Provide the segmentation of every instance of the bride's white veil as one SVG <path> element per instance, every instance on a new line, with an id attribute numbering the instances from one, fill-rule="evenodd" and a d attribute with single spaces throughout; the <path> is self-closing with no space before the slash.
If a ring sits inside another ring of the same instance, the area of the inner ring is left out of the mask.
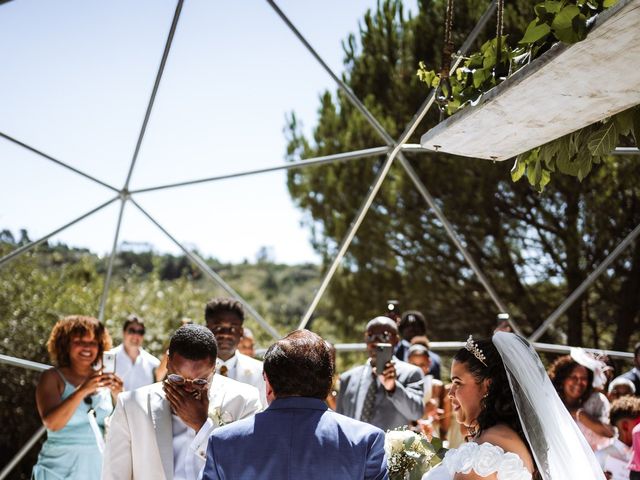
<path id="1" fill-rule="evenodd" d="M 543 480 L 604 480 L 605 477 L 592 451 L 557 394 L 536 352 L 527 340 L 512 333 L 496 332 L 492 340 L 502 358 L 524 432 Z"/>

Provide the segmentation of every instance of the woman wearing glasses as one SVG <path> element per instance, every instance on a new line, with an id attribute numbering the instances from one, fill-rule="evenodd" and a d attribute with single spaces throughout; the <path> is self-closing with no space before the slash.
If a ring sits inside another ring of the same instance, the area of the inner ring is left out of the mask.
<path id="1" fill-rule="evenodd" d="M 42 448 L 32 474 L 36 480 L 52 478 L 81 479 L 99 478 L 102 464 L 102 451 L 104 420 L 111 412 L 115 398 L 122 390 L 122 381 L 115 374 L 104 374 L 95 368 L 101 364 L 102 353 L 111 348 L 111 338 L 102 324 L 95 318 L 84 316 L 69 316 L 57 322 L 50 335 L 47 345 L 51 360 L 56 366 L 42 374 L 36 389 L 36 403 L 41 418 L 47 429 L 47 439 Z"/>

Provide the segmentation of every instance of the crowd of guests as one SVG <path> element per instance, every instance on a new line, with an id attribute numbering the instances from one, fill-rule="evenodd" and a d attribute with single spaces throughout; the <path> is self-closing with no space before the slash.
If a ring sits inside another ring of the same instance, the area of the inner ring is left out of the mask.
<path id="1" fill-rule="evenodd" d="M 305 330 L 291 333 L 268 348 L 263 362 L 255 359 L 253 332 L 244 327 L 244 307 L 234 299 L 218 298 L 205 305 L 204 327 L 187 320 L 171 337 L 161 361 L 142 348 L 146 325 L 140 317 L 130 315 L 123 324 L 121 345 L 112 348 L 111 336 L 95 317 L 70 316 L 57 321 L 46 344 L 55 367 L 43 373 L 36 389 L 37 408 L 48 434 L 32 473 L 35 479 L 61 478 L 150 479 L 278 479 L 315 471 L 330 479 L 387 478 L 383 431 L 406 427 L 446 440 L 450 448 L 456 448 L 478 435 L 462 419 L 455 384 L 444 384 L 441 378 L 441 358 L 430 349 L 425 317 L 418 310 L 375 317 L 366 324 L 364 335 L 369 359 L 340 375 L 335 371 L 335 348 L 318 336 Z M 635 346 L 634 368 L 614 379 L 612 363 L 579 349 L 554 360 L 547 373 L 558 395 L 609 479 L 640 479 L 640 397 L 640 343 Z M 376 362 L 382 344 L 394 350 L 392 359 L 381 367 Z M 115 369 L 111 372 L 101 367 L 105 351 L 115 357 Z M 510 331 L 509 317 L 501 313 L 495 331 Z"/>

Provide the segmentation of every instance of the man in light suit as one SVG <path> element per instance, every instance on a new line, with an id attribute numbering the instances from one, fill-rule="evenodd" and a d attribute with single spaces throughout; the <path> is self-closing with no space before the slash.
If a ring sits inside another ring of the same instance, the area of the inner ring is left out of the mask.
<path id="1" fill-rule="evenodd" d="M 206 456 L 206 443 L 211 432 L 220 425 L 251 416 L 261 409 L 259 394 L 255 388 L 214 374 L 217 348 L 213 334 L 204 326 L 189 324 L 178 329 L 171 338 L 168 353 L 167 380 L 119 395 L 115 411 L 111 421 L 104 458 L 102 478 L 106 480 L 196 480 L 202 471 Z"/>
<path id="2" fill-rule="evenodd" d="M 419 368 L 399 360 L 395 356 L 386 366 L 383 372 L 376 372 L 375 365 L 377 343 L 390 343 L 394 348 L 398 341 L 398 332 L 396 324 L 392 319 L 383 316 L 372 319 L 366 326 L 365 339 L 370 359 L 365 364 L 354 368 L 341 375 L 336 411 L 353 418 L 370 423 L 384 430 L 392 429 L 404 426 L 422 417 L 424 408 L 423 401 L 423 375 Z"/>
<path id="3" fill-rule="evenodd" d="M 241 303 L 231 298 L 217 298 L 206 304 L 205 311 L 205 319 L 207 326 L 215 335 L 218 345 L 218 358 L 216 366 L 216 373 L 253 386 L 260 391 L 262 405 L 267 406 L 266 388 L 262 373 L 263 369 L 262 362 L 243 354 L 238 351 L 238 345 L 243 334 L 244 310 Z"/>
<path id="4" fill-rule="evenodd" d="M 232 480 L 236 479 L 267 480 L 298 478 L 309 480 L 371 480 L 388 479 L 384 449 L 384 433 L 377 428 L 330 411 L 324 401 L 331 387 L 334 367 L 329 345 L 319 336 L 306 330 L 297 330 L 270 347 L 265 356 L 264 365 L 268 398 L 271 403 L 265 411 L 255 416 L 218 429 L 210 437 L 203 480 Z"/>

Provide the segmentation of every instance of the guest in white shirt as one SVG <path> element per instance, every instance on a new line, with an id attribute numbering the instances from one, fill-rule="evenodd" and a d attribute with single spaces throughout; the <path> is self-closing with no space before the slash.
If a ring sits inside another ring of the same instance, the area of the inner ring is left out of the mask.
<path id="1" fill-rule="evenodd" d="M 166 380 L 120 395 L 112 418 L 105 451 L 102 476 L 103 480 L 197 480 L 205 464 L 207 440 L 216 427 L 254 415 L 261 408 L 258 392 L 255 388 L 214 374 L 217 348 L 213 334 L 206 327 L 192 324 L 179 328 L 170 339 Z"/>
<path id="2" fill-rule="evenodd" d="M 123 381 L 125 391 L 130 391 L 151 384 L 155 382 L 154 371 L 160 364 L 159 360 L 142 348 L 143 339 L 145 332 L 144 320 L 134 315 L 130 315 L 125 322 L 123 326 L 123 340 L 122 344 L 114 348 L 111 352 L 116 353 L 116 373 Z"/>
<path id="3" fill-rule="evenodd" d="M 216 298 L 207 303 L 205 310 L 205 319 L 207 326 L 215 335 L 218 345 L 218 358 L 216 368 L 216 372 L 222 375 L 253 386 L 258 389 L 263 406 L 267 405 L 265 382 L 263 376 L 263 366 L 261 362 L 237 351 L 240 340 L 243 335 L 244 310 L 242 304 L 233 298 Z"/>
<path id="4" fill-rule="evenodd" d="M 640 423 L 640 398 L 631 396 L 623 396 L 613 402 L 609 413 L 610 423 L 616 427 L 617 435 L 613 442 L 608 446 L 595 452 L 597 459 L 604 472 L 608 472 L 608 477 L 612 480 L 628 480 L 630 473 L 627 466 L 633 455 L 632 442 L 632 433 L 634 426 Z"/>

